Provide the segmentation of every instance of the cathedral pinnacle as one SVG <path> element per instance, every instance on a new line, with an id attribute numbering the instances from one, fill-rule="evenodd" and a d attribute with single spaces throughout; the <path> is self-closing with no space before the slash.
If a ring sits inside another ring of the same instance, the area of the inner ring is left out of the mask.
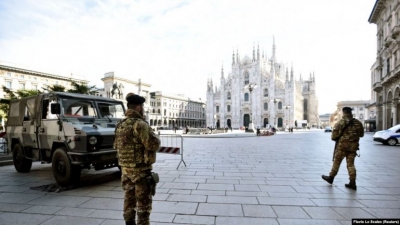
<path id="1" fill-rule="evenodd" d="M 236 64 L 235 63 L 235 54 L 233 49 L 232 61 L 232 65 Z"/>
<path id="2" fill-rule="evenodd" d="M 273 51 L 271 60 L 276 61 L 276 52 L 275 39 L 273 35 L 273 45 L 272 49 Z"/>
<path id="3" fill-rule="evenodd" d="M 222 64 L 221 71 L 221 79 L 224 79 L 224 71 L 223 66 Z"/>
<path id="4" fill-rule="evenodd" d="M 259 48 L 259 44 L 258 42 L 257 55 L 257 61 L 261 60 L 260 59 L 260 53 Z"/>
<path id="5" fill-rule="evenodd" d="M 255 51 L 254 42 L 253 45 L 253 61 L 255 61 Z"/>

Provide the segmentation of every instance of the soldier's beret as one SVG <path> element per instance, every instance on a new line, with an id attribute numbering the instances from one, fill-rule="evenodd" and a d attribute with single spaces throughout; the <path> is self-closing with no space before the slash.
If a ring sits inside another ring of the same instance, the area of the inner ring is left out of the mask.
<path id="1" fill-rule="evenodd" d="M 128 97 L 132 95 L 135 95 L 135 93 L 131 92 L 127 94 L 125 99 L 127 100 Z"/>
<path id="2" fill-rule="evenodd" d="M 343 107 L 342 111 L 352 111 L 353 109 L 349 107 Z"/>
<path id="3" fill-rule="evenodd" d="M 130 95 L 126 97 L 127 102 L 130 104 L 139 105 L 139 104 L 143 104 L 145 102 L 145 98 L 144 98 L 138 95 L 134 94 L 132 95 Z"/>

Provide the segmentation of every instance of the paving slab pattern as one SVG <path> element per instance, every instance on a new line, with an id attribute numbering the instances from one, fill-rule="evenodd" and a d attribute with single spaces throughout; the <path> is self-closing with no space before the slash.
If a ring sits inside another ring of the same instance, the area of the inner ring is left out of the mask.
<path id="1" fill-rule="evenodd" d="M 304 132 L 282 133 L 268 137 L 257 137 L 251 134 L 209 135 L 204 138 L 197 136 L 185 136 L 184 141 L 184 157 L 187 167 L 182 165 L 177 171 L 176 167 L 181 159 L 178 155 L 158 154 L 154 170 L 160 174 L 160 182 L 157 187 L 157 193 L 153 200 L 152 225 L 185 224 L 207 225 L 264 224 L 290 225 L 295 224 L 351 224 L 351 218 L 395 218 L 400 216 L 400 146 L 385 146 L 372 142 L 372 134 L 367 133 L 361 141 L 361 158 L 356 158 L 357 179 L 358 191 L 348 190 L 343 186 L 348 180 L 347 168 L 344 160 L 332 186 L 320 179 L 321 174 L 328 174 L 332 164 L 332 151 L 334 144 L 330 139 L 330 134 L 318 129 Z M 42 225 L 83 224 L 120 225 L 124 224 L 122 213 L 124 193 L 121 188 L 117 168 L 99 171 L 82 170 L 83 187 L 58 193 L 33 190 L 29 188 L 54 183 L 50 165 L 34 163 L 30 173 L 17 173 L 13 166 L 0 166 L 0 224 L 35 224 Z"/>

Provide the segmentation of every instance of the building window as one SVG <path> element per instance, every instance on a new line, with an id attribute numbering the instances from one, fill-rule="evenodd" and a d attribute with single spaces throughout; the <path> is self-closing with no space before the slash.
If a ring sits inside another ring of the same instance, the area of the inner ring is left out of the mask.
<path id="1" fill-rule="evenodd" d="M 20 78 L 23 79 L 24 79 L 24 75 L 21 75 Z"/>
<path id="2" fill-rule="evenodd" d="M 391 67 L 390 69 L 390 58 L 388 58 L 387 61 L 387 68 L 386 75 L 389 75 Z"/>
<path id="3" fill-rule="evenodd" d="M 7 73 L 7 77 L 11 77 L 11 73 Z"/>
<path id="4" fill-rule="evenodd" d="M 38 79 L 36 77 L 32 77 L 34 78 L 32 79 L 36 81 Z"/>
<path id="5" fill-rule="evenodd" d="M 359 116 L 359 120 L 360 118 L 362 121 L 363 117 L 363 114 L 360 114 Z"/>
<path id="6" fill-rule="evenodd" d="M 249 94 L 247 93 L 245 93 L 244 97 L 244 101 L 249 101 Z"/>
<path id="7" fill-rule="evenodd" d="M 216 113 L 219 113 L 219 106 L 216 106 Z"/>
<path id="8" fill-rule="evenodd" d="M 281 111 L 282 107 L 282 102 L 278 102 L 278 109 L 280 109 Z"/>
<path id="9" fill-rule="evenodd" d="M 166 116 L 166 109 L 164 109 L 164 116 Z"/>
<path id="10" fill-rule="evenodd" d="M 160 109 L 158 109 L 158 114 L 160 114 Z"/>
<path id="11" fill-rule="evenodd" d="M 231 109 L 230 105 L 227 105 L 227 112 L 230 112 Z"/>
<path id="12" fill-rule="evenodd" d="M 20 89 L 24 90 L 25 88 L 25 83 L 20 83 L 19 85 L 19 89 Z"/>
<path id="13" fill-rule="evenodd" d="M 37 85 L 32 85 L 32 89 L 34 90 L 38 90 Z"/>
<path id="14" fill-rule="evenodd" d="M 268 97 L 268 89 L 266 87 L 264 90 L 264 97 Z"/>
<path id="15" fill-rule="evenodd" d="M 7 81 L 6 80 L 5 85 L 8 89 L 11 89 L 12 87 L 12 82 L 11 81 Z"/>
<path id="16" fill-rule="evenodd" d="M 244 81 L 245 86 L 247 84 L 249 84 L 249 76 L 248 72 L 245 72 Z"/>
<path id="17" fill-rule="evenodd" d="M 231 93 L 229 91 L 227 94 L 227 100 L 231 100 Z"/>
<path id="18" fill-rule="evenodd" d="M 268 110 L 268 103 L 266 101 L 264 104 L 264 110 Z"/>

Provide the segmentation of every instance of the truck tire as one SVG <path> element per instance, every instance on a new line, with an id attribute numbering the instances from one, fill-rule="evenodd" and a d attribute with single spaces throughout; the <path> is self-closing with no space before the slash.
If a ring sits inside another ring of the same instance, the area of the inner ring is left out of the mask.
<path id="1" fill-rule="evenodd" d="M 78 183 L 80 179 L 81 173 L 81 168 L 76 166 L 72 165 L 68 156 L 63 148 L 57 148 L 53 154 L 52 159 L 52 168 L 54 177 L 57 183 L 61 186 L 65 186 L 74 185 Z"/>
<path id="2" fill-rule="evenodd" d="M 32 160 L 30 159 L 25 158 L 24 152 L 23 151 L 23 147 L 19 144 L 15 144 L 15 145 L 13 148 L 13 161 L 15 169 L 19 172 L 24 173 L 29 172 L 32 166 Z"/>

